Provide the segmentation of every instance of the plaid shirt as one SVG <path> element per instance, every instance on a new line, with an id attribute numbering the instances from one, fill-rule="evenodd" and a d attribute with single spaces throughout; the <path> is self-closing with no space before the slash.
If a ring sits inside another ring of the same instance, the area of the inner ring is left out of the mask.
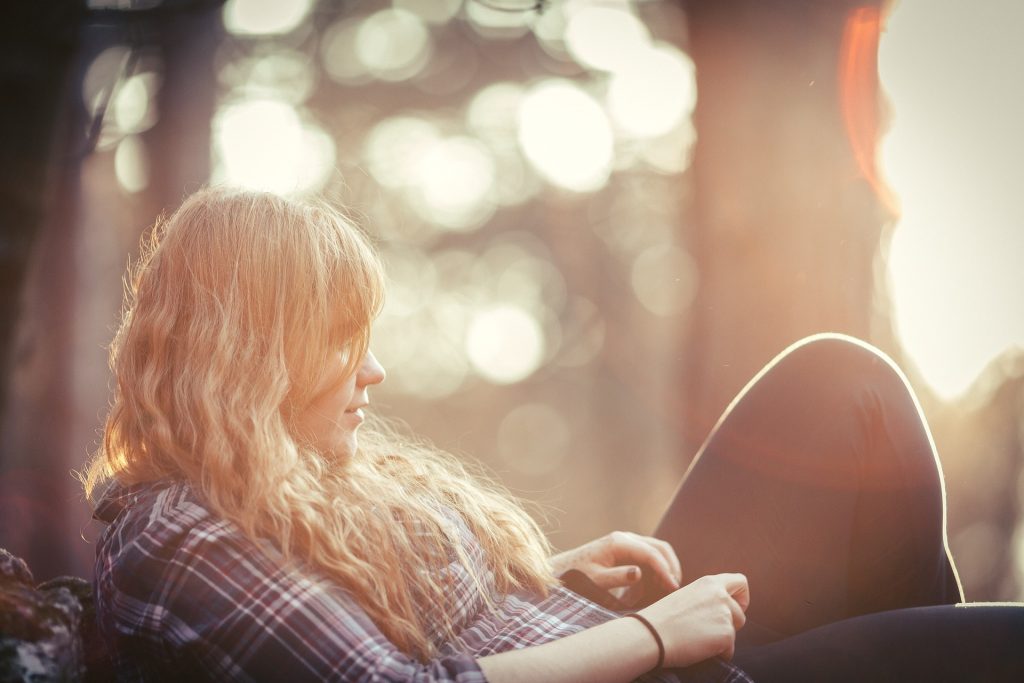
<path id="1" fill-rule="evenodd" d="M 438 641 L 441 655 L 426 664 L 409 657 L 390 643 L 347 591 L 308 572 L 286 568 L 280 553 L 269 543 L 252 542 L 234 524 L 212 514 L 186 483 L 165 481 L 124 487 L 113 485 L 97 506 L 95 517 L 108 524 L 97 546 L 95 591 L 100 628 L 112 648 L 119 680 L 346 681 L 486 681 L 475 658 L 551 641 L 620 616 L 565 588 L 554 588 L 546 598 L 527 594 L 497 595 L 498 611 L 492 613 L 460 565 L 451 565 L 457 577 L 449 606 L 456 618 L 457 642 Z M 649 674 L 642 680 L 735 683 L 750 681 L 741 671 L 719 660 L 710 660 L 690 670 Z M 483 550 L 461 519 L 457 520 L 470 561 L 483 567 Z"/>

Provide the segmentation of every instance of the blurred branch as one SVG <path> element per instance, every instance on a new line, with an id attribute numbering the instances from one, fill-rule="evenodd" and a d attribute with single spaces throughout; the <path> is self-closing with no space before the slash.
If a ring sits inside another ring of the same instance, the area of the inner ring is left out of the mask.
<path id="1" fill-rule="evenodd" d="M 484 0 L 470 0 L 471 2 L 492 10 L 509 13 L 535 11 L 540 15 L 545 10 L 548 0 L 537 0 L 529 2 L 507 3 L 501 3 Z"/>
<path id="2" fill-rule="evenodd" d="M 157 0 L 157 2 L 133 2 L 127 7 L 90 7 L 87 11 L 88 22 L 92 25 L 97 26 L 108 24 L 122 25 L 128 22 L 149 21 L 155 18 L 164 18 L 174 15 L 202 12 L 225 4 L 226 0 Z"/>

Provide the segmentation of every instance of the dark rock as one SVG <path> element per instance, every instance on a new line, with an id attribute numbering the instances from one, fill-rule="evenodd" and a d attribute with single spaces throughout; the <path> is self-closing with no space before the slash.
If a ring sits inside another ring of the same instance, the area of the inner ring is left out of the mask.
<path id="1" fill-rule="evenodd" d="M 107 651 L 99 634 L 95 618 L 95 607 L 90 584 L 80 577 L 59 577 L 33 588 L 31 572 L 22 560 L 0 548 L 0 682 L 17 681 L 44 683 L 55 681 L 98 681 L 112 679 L 112 671 Z"/>
<path id="2" fill-rule="evenodd" d="M 20 558 L 11 554 L 6 550 L 0 547 L 0 584 L 11 583 L 20 583 L 29 586 L 34 585 L 34 578 L 26 563 Z"/>
<path id="3" fill-rule="evenodd" d="M 92 586 L 89 582 L 79 577 L 62 576 L 43 583 L 38 586 L 39 591 L 68 590 L 76 598 L 82 609 L 78 631 L 81 642 L 81 649 L 85 674 L 85 683 L 98 683 L 114 680 L 114 673 L 110 652 L 101 635 L 96 617 L 95 601 Z"/>

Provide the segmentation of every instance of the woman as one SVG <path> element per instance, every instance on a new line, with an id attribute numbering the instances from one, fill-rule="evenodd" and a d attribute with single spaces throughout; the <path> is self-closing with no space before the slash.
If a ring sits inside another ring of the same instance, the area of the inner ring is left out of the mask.
<path id="1" fill-rule="evenodd" d="M 746 388 L 707 441 L 653 538 L 619 532 L 554 557 L 540 530 L 505 491 L 467 472 L 454 458 L 367 421 L 364 410 L 385 372 L 368 350 L 369 328 L 384 295 L 381 265 L 360 234 L 333 210 L 257 193 L 212 188 L 195 194 L 157 228 L 132 281 L 132 295 L 110 353 L 117 385 L 101 448 L 85 473 L 85 487 L 107 527 L 98 545 L 95 585 L 99 618 L 123 678 L 269 680 L 627 681 L 647 674 L 647 680 L 746 681 L 745 665 L 757 680 L 795 680 L 795 667 L 828 674 L 834 655 L 814 664 L 803 651 L 827 651 L 832 638 L 899 631 L 907 616 L 858 625 L 857 614 L 959 601 L 959 585 L 945 546 L 942 484 L 927 431 L 903 379 L 878 352 L 850 340 L 827 336 L 792 349 Z M 877 659 L 884 672 L 900 670 L 882 654 Z M 642 610 L 620 619 L 630 605 Z M 676 551 L 686 558 L 685 579 Z"/>

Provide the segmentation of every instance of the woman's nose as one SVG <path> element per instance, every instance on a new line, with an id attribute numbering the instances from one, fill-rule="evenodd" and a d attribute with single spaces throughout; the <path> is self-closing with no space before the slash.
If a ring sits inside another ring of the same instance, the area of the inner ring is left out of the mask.
<path id="1" fill-rule="evenodd" d="M 358 372 L 357 381 L 360 386 L 365 386 L 379 384 L 386 378 L 386 373 L 383 367 L 371 352 L 368 351 Z"/>

